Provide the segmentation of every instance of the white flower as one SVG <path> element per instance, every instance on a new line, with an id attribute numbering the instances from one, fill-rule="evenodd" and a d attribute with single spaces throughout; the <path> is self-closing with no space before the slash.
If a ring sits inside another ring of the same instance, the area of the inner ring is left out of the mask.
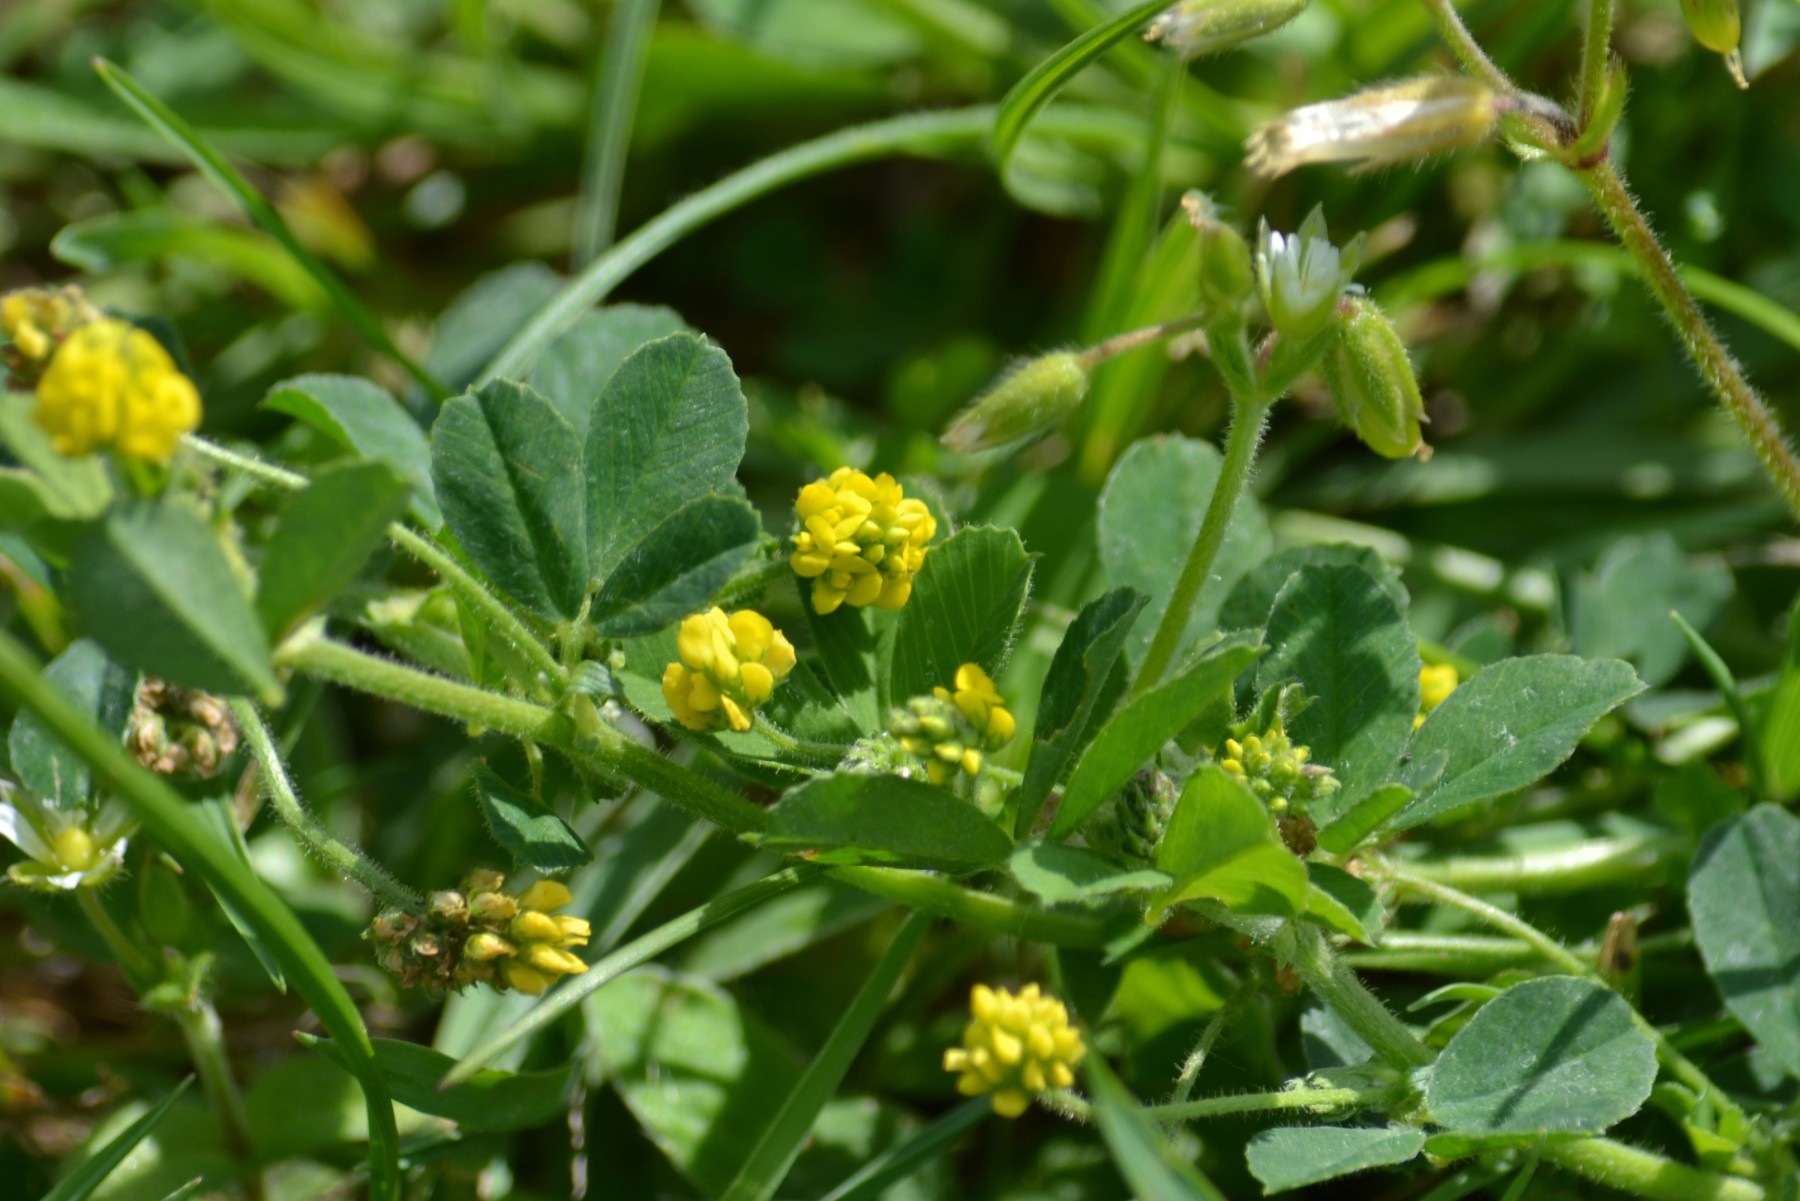
<path id="1" fill-rule="evenodd" d="M 112 801 L 103 803 L 96 812 L 85 809 L 67 812 L 0 778 L 0 834 L 26 854 L 30 861 L 12 865 L 6 873 L 14 883 L 40 891 L 62 891 L 102 885 L 120 870 L 132 823 L 123 807 Z"/>
<path id="2" fill-rule="evenodd" d="M 1301 343 L 1324 331 L 1335 316 L 1338 302 L 1360 262 L 1364 238 L 1361 234 L 1341 249 L 1331 244 L 1322 210 L 1316 206 L 1296 233 L 1287 235 L 1269 230 L 1266 221 L 1260 226 L 1255 259 L 1258 286 L 1270 321 L 1283 336 Z"/>

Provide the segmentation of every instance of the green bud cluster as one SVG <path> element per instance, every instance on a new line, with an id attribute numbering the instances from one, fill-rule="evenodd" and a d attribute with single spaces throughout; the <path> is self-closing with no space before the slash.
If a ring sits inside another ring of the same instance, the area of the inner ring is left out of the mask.
<path id="1" fill-rule="evenodd" d="M 1173 815 L 1181 790 L 1174 778 L 1159 769 L 1148 769 L 1139 772 L 1106 802 L 1084 829 L 1084 837 L 1091 847 L 1125 864 L 1152 863 L 1167 826 Z"/>
<path id="2" fill-rule="evenodd" d="M 1336 792 L 1340 785 L 1331 769 L 1310 762 L 1308 747 L 1294 745 L 1278 718 L 1263 734 L 1246 734 L 1241 739 L 1229 738 L 1223 743 L 1220 767 L 1239 779 L 1279 817 L 1291 813 L 1305 816 L 1312 802 Z"/>
<path id="3" fill-rule="evenodd" d="M 239 747 L 240 735 L 223 699 L 205 692 L 185 688 L 147 677 L 138 688 L 126 735 L 126 744 L 140 764 L 158 774 L 208 780 L 217 774 Z"/>
<path id="4" fill-rule="evenodd" d="M 1145 32 L 1145 40 L 1161 42 L 1187 60 L 1227 50 L 1279 28 L 1300 15 L 1311 0 L 1181 0 L 1156 18 Z"/>

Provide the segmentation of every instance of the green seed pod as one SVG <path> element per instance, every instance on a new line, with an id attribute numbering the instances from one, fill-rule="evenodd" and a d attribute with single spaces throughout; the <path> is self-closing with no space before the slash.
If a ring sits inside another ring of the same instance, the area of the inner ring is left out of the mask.
<path id="1" fill-rule="evenodd" d="M 1404 346 L 1392 323 L 1377 305 L 1363 297 L 1348 297 L 1342 302 L 1345 315 L 1335 339 L 1320 361 L 1341 419 L 1371 449 L 1386 458 L 1428 457 L 1430 452 L 1421 437 L 1420 424 L 1425 418 L 1420 390 Z"/>
<path id="2" fill-rule="evenodd" d="M 1145 40 L 1160 42 L 1187 60 L 1223 51 L 1279 28 L 1300 15 L 1308 7 L 1309 0 L 1182 0 L 1157 17 L 1145 32 Z"/>
<path id="3" fill-rule="evenodd" d="M 1078 352 L 1062 351 L 1027 360 L 1008 372 L 958 416 L 941 439 L 949 449 L 965 454 L 1008 445 L 1044 435 L 1062 423 L 1086 397 L 1090 376 L 1088 367 Z"/>
<path id="4" fill-rule="evenodd" d="M 1191 191 L 1182 199 L 1183 210 L 1196 231 L 1200 258 L 1199 289 L 1203 309 L 1211 316 L 1234 313 L 1253 293 L 1255 285 L 1250 249 L 1241 234 L 1222 219 L 1214 202 L 1202 192 Z"/>

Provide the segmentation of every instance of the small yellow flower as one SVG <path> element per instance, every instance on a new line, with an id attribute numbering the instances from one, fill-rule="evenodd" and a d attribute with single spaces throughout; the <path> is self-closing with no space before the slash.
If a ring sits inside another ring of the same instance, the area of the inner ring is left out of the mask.
<path id="1" fill-rule="evenodd" d="M 1000 749 L 1012 739 L 1017 723 L 989 677 L 977 664 L 967 662 L 957 669 L 954 690 L 938 685 L 930 696 L 914 697 L 905 708 L 893 711 L 888 728 L 907 754 L 924 764 L 929 780 L 938 787 L 947 785 L 959 769 L 972 779 L 981 773 L 984 763 L 983 751 Z"/>
<path id="2" fill-rule="evenodd" d="M 957 669 L 954 679 L 955 693 L 942 687 L 935 688 L 934 693 L 941 699 L 952 700 L 963 715 L 981 733 L 984 744 L 990 749 L 997 749 L 1010 741 L 1016 729 L 1016 720 L 1004 706 L 1005 702 L 991 678 L 976 663 L 965 663 Z"/>
<path id="3" fill-rule="evenodd" d="M 564 884 L 540 879 L 518 898 L 520 910 L 507 925 L 507 938 L 492 937 L 479 946 L 470 945 L 465 952 L 479 958 L 497 959 L 507 985 L 527 994 L 540 995 L 560 976 L 581 974 L 588 965 L 567 948 L 586 946 L 592 933 L 588 921 L 579 917 L 553 915 L 551 911 L 569 904 L 574 899 Z"/>
<path id="4" fill-rule="evenodd" d="M 1446 664 L 1423 666 L 1420 673 L 1421 696 L 1420 713 L 1415 717 L 1414 730 L 1422 726 L 1427 715 L 1443 703 L 1458 686 L 1459 678 L 1455 668 Z"/>
<path id="5" fill-rule="evenodd" d="M 126 457 L 163 463 L 173 455 L 179 436 L 198 427 L 201 414 L 200 399 L 193 383 L 177 369 L 165 349 L 147 332 L 117 319 L 101 319 L 78 327 L 56 351 L 37 387 L 36 420 L 49 434 L 58 453 L 77 456 L 112 443 Z"/>
<path id="6" fill-rule="evenodd" d="M 886 472 L 874 477 L 845 466 L 826 479 L 803 486 L 795 504 L 802 530 L 793 536 L 792 567 L 801 578 L 813 580 L 812 601 L 816 613 L 829 614 L 842 604 L 897 609 L 905 605 L 937 524 L 923 501 L 905 497 L 902 486 Z"/>
<path id="7" fill-rule="evenodd" d="M 14 367 L 28 379 L 36 377 L 32 369 L 50 357 L 68 334 L 80 324 L 99 319 L 100 315 L 76 288 L 69 287 L 61 290 L 34 288 L 13 292 L 0 301 L 0 326 L 11 340 L 10 358 Z"/>
<path id="8" fill-rule="evenodd" d="M 728 616 L 717 606 L 684 619 L 677 636 L 679 661 L 668 663 L 662 681 L 663 696 L 677 720 L 689 730 L 706 731 L 726 727 L 739 733 L 751 729 L 753 710 L 768 699 L 777 683 L 787 676 L 796 662 L 793 646 L 764 616 L 752 610 L 740 610 Z"/>
<path id="9" fill-rule="evenodd" d="M 943 1069 L 958 1074 L 957 1091 L 968 1096 L 991 1095 L 995 1113 L 1013 1119 L 1023 1114 L 1033 1096 L 1054 1088 L 1070 1088 L 1075 1079 L 1073 1070 L 1086 1054 L 1085 1045 L 1062 1002 L 1041 994 L 1037 984 L 1026 985 L 1018 994 L 977 984 L 971 992 L 971 1020 L 964 1029 L 962 1046 L 944 1051 Z"/>

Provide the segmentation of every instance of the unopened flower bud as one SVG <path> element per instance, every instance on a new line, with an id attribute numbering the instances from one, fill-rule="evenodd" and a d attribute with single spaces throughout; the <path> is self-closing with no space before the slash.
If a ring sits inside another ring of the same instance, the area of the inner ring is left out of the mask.
<path id="1" fill-rule="evenodd" d="M 1279 28 L 1301 14 L 1310 0 L 1181 0 L 1152 21 L 1145 33 L 1145 40 L 1160 42 L 1187 60 L 1223 51 Z"/>
<path id="2" fill-rule="evenodd" d="M 1743 73 L 1739 48 L 1741 37 L 1741 22 L 1737 0 L 1680 0 L 1683 16 L 1696 41 L 1704 48 L 1724 56 L 1727 68 L 1740 88 L 1748 87 L 1748 82 Z"/>
<path id="3" fill-rule="evenodd" d="M 1478 80 L 1459 76 L 1430 76 L 1364 90 L 1347 98 L 1301 107 L 1255 129 L 1246 141 L 1247 165 L 1258 174 L 1273 178 L 1306 164 L 1344 162 L 1372 169 L 1479 144 L 1491 137 L 1498 113 L 1492 91 Z"/>
<path id="4" fill-rule="evenodd" d="M 1254 292 L 1254 278 L 1250 250 L 1241 234 L 1222 219 L 1212 199 L 1200 191 L 1191 191 L 1182 199 L 1182 208 L 1197 234 L 1200 263 L 1199 288 L 1202 307 L 1210 316 L 1234 312 Z"/>
<path id="5" fill-rule="evenodd" d="M 462 886 L 462 891 L 471 894 L 478 892 L 498 892 L 504 887 L 505 877 L 503 873 L 490 869 L 475 869 L 465 877 Z"/>
<path id="6" fill-rule="evenodd" d="M 474 922 L 481 924 L 494 924 L 509 921 L 518 911 L 518 902 L 511 896 L 496 892 L 477 892 L 470 897 L 468 905 L 469 918 Z"/>
<path id="7" fill-rule="evenodd" d="M 467 900 L 463 893 L 453 890 L 440 890 L 431 894 L 428 900 L 428 906 L 433 917 L 443 921 L 459 924 L 465 924 L 469 916 Z"/>
<path id="8" fill-rule="evenodd" d="M 1012 368 L 957 417 L 941 439 L 949 449 L 965 454 L 1008 445 L 1046 434 L 1062 423 L 1085 399 L 1090 379 L 1089 370 L 1081 355 L 1072 351 L 1060 351 L 1029 359 Z"/>
<path id="9" fill-rule="evenodd" d="M 1423 442 L 1420 429 L 1425 407 L 1405 347 L 1391 322 L 1376 304 L 1360 296 L 1345 299 L 1346 314 L 1336 338 L 1320 361 L 1341 420 L 1371 449 L 1386 458 L 1429 457 L 1430 451 Z"/>
<path id="10" fill-rule="evenodd" d="M 1302 344 L 1324 332 L 1338 315 L 1339 300 L 1360 264 L 1365 235 L 1359 235 L 1340 249 L 1331 243 L 1321 208 L 1315 207 L 1294 235 L 1269 230 L 1265 221 L 1260 230 L 1256 255 L 1257 283 L 1270 321 L 1283 337 Z"/>
<path id="11" fill-rule="evenodd" d="M 514 954 L 515 950 L 514 945 L 497 935 L 483 931 L 472 935 L 464 946 L 464 953 L 467 958 L 480 962 L 484 962 Z"/>

